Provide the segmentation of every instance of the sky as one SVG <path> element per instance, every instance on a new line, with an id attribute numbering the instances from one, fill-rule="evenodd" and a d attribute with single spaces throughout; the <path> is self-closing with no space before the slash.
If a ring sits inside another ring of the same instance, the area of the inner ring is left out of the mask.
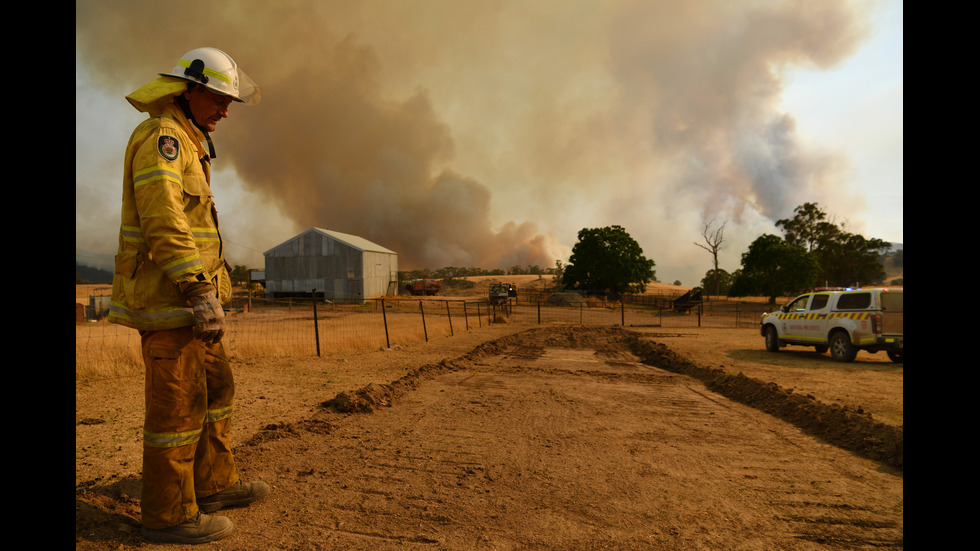
<path id="1" fill-rule="evenodd" d="M 172 1 L 162 13 L 157 3 L 140 0 L 76 0 L 76 261 L 100 267 L 116 253 L 123 152 L 133 128 L 144 119 L 123 97 L 173 67 L 184 52 L 205 45 L 225 50 L 262 89 L 262 101 L 253 107 L 236 105 L 211 135 L 216 148 L 211 180 L 229 264 L 262 269 L 264 252 L 312 226 L 357 235 L 399 253 L 399 269 L 549 267 L 568 260 L 580 229 L 622 225 L 654 263 L 657 280 L 695 286 L 713 265 L 701 234 L 725 226 L 719 267 L 734 272 L 749 244 L 764 233 L 782 235 L 774 223 L 811 201 L 849 231 L 895 243 L 903 243 L 903 3 L 895 0 L 688 0 L 388 0 Z"/>

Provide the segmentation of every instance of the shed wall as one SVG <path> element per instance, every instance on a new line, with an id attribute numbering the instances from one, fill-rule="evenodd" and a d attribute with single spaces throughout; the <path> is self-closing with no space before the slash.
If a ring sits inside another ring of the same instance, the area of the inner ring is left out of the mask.
<path id="1" fill-rule="evenodd" d="M 312 293 L 314 289 L 328 299 L 339 302 L 361 301 L 386 295 L 390 282 L 397 280 L 397 255 L 383 252 L 363 251 L 318 231 L 307 231 L 265 253 L 266 289 L 268 295 L 275 296 Z"/>

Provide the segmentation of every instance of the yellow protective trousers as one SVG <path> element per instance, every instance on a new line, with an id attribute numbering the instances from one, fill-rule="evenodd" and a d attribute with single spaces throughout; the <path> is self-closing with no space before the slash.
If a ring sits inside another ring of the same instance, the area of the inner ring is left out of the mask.
<path id="1" fill-rule="evenodd" d="M 179 524 L 195 516 L 198 511 L 196 500 L 214 494 L 237 483 L 238 477 L 230 444 L 230 429 L 234 384 L 229 362 L 221 343 L 207 344 L 193 337 L 193 327 L 183 327 L 177 329 L 141 332 L 142 352 L 146 369 L 143 461 L 142 524 L 149 528 L 159 529 Z"/>

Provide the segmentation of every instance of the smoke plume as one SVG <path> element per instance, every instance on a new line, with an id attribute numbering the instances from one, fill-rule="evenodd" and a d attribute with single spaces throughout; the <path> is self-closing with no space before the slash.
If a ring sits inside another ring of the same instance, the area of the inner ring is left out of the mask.
<path id="1" fill-rule="evenodd" d="M 215 131 L 216 168 L 233 167 L 244 189 L 279 209 L 297 231 L 315 226 L 363 236 L 399 253 L 402 268 L 454 266 L 506 267 L 535 264 L 546 268 L 567 256 L 579 228 L 622 224 L 658 263 L 685 262 L 665 243 L 678 238 L 686 250 L 708 220 L 725 219 L 750 227 L 790 215 L 795 205 L 828 197 L 847 183 L 847 163 L 834 154 L 810 150 L 798 138 L 793 118 L 777 108 L 786 70 L 798 67 L 831 67 L 851 54 L 866 34 L 867 15 L 856 2 L 614 0 L 609 2 L 553 0 L 515 1 L 301 1 L 169 2 L 166 11 L 147 1 L 76 1 L 76 60 L 104 91 L 121 96 L 170 68 L 183 52 L 206 44 L 226 50 L 263 89 L 259 106 L 237 108 Z M 274 244 L 292 235 L 263 242 L 263 219 L 247 219 L 250 214 L 222 211 L 222 225 L 235 227 L 236 240 Z"/>

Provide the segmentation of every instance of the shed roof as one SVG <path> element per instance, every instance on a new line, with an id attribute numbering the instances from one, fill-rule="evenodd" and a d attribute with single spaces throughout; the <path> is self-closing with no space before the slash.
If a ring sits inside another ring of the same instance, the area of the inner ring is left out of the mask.
<path id="1" fill-rule="evenodd" d="M 315 227 L 311 227 L 303 232 L 275 246 L 264 253 L 267 254 L 273 250 L 305 234 L 312 232 L 317 232 L 326 235 L 351 247 L 361 251 L 378 252 L 390 254 L 397 254 L 397 253 L 361 237 L 330 230 Z"/>

